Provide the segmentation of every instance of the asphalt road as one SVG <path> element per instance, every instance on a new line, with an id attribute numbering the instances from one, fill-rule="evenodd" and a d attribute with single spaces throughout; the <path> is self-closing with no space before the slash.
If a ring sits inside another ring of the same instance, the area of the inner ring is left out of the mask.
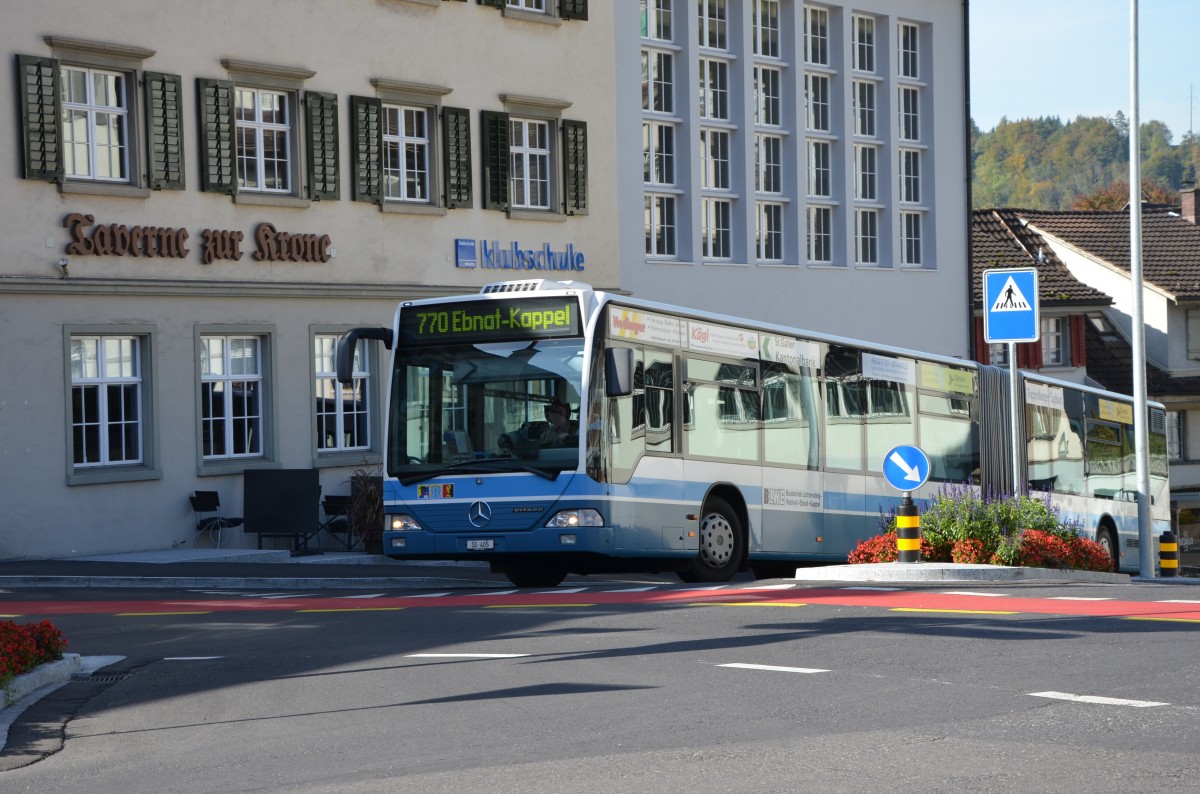
<path id="1" fill-rule="evenodd" d="M 0 773 L 4 792 L 494 792 L 1055 791 L 1150 791 L 1193 787 L 1200 771 L 1200 664 L 1195 655 L 1200 603 L 1186 603 L 1193 589 L 1142 585 L 802 587 L 793 582 L 738 582 L 735 587 L 703 591 L 667 581 L 625 580 L 531 594 L 498 587 L 462 592 L 25 592 L 0 596 L 3 609 L 50 609 L 79 654 L 125 656 L 90 682 L 73 682 L 39 703 L 14 725 L 0 767 L 29 764 Z"/>

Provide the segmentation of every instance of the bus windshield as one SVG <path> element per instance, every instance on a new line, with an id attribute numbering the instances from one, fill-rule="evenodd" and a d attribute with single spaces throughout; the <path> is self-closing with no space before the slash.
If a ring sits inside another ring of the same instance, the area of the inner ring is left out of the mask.
<path id="1" fill-rule="evenodd" d="M 393 376 L 387 464 L 387 474 L 408 483 L 452 473 L 530 471 L 550 477 L 565 469 L 575 469 L 579 459 L 578 425 L 584 350 L 582 338 L 515 341 L 398 349 Z"/>

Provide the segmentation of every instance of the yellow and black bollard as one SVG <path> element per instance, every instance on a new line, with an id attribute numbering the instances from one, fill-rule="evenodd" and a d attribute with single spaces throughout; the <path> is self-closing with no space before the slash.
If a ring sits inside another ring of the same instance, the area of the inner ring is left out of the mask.
<path id="1" fill-rule="evenodd" d="M 1160 568 L 1162 577 L 1175 577 L 1178 573 L 1178 545 L 1176 537 L 1172 531 L 1168 530 L 1160 535 L 1159 548 Z"/>
<path id="2" fill-rule="evenodd" d="M 905 492 L 896 515 L 898 563 L 919 563 L 921 552 L 920 540 L 919 515 L 918 510 L 909 493 Z"/>

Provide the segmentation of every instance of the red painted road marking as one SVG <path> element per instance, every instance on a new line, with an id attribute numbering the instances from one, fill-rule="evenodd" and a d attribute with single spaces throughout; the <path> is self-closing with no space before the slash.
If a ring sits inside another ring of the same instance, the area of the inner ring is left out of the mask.
<path id="1" fill-rule="evenodd" d="M 38 616 L 163 612 L 202 610 L 213 612 L 238 612 L 335 610 L 342 612 L 408 608 L 511 606 L 622 605 L 722 604 L 785 603 L 931 611 L 980 610 L 1053 615 L 1154 619 L 1176 621 L 1200 621 L 1200 605 L 1162 602 L 1107 601 L 1067 601 L 1048 598 L 994 597 L 911 591 L 871 591 L 836 588 L 798 588 L 788 591 L 726 588 L 718 591 L 686 589 L 641 592 L 597 590 L 579 593 L 545 591 L 525 594 L 468 593 L 431 598 L 418 595 L 381 597 L 365 602 L 330 596 L 297 597 L 94 601 L 0 601 L 0 613 L 23 617 Z"/>

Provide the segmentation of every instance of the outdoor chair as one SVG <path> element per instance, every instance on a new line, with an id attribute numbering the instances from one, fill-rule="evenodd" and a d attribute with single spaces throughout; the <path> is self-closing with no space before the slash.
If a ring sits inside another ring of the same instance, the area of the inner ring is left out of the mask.
<path id="1" fill-rule="evenodd" d="M 244 518 L 222 516 L 218 491 L 202 491 L 198 490 L 189 498 L 196 521 L 197 531 L 199 535 L 207 532 L 214 548 L 220 548 L 224 530 L 241 526 L 244 522 Z"/>

